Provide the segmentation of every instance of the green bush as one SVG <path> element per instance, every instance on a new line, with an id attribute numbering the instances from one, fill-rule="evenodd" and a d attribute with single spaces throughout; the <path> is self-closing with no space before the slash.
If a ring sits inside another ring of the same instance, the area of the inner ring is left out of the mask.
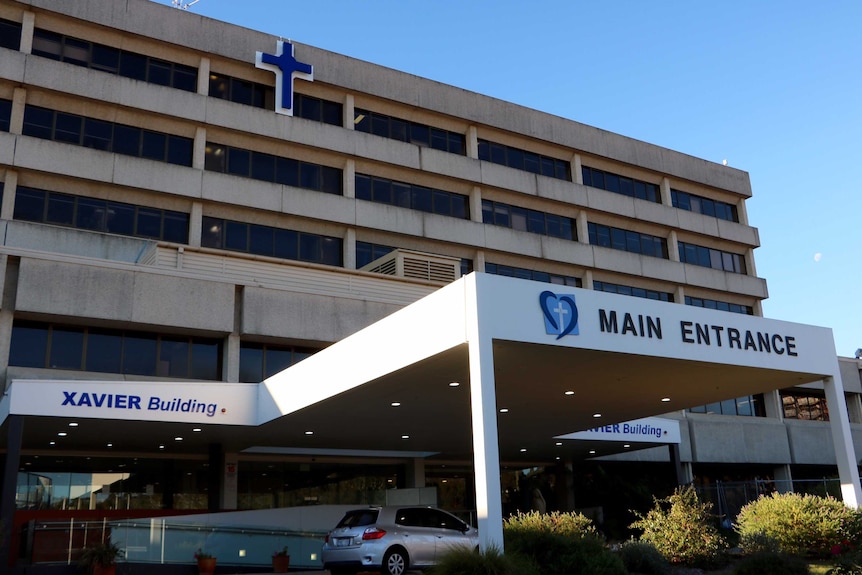
<path id="1" fill-rule="evenodd" d="M 810 572 L 807 563 L 799 557 L 783 553 L 769 552 L 759 552 L 741 559 L 733 571 L 734 575 L 808 575 Z"/>
<path id="2" fill-rule="evenodd" d="M 835 558 L 835 563 L 834 567 L 827 571 L 825 575 L 862 575 L 862 552 L 858 551 L 851 551 L 840 555 Z"/>
<path id="3" fill-rule="evenodd" d="M 511 533 L 523 531 L 549 533 L 571 537 L 580 538 L 589 536 L 601 537 L 591 520 L 582 514 L 571 512 L 553 512 L 544 514 L 534 511 L 525 513 L 519 512 L 504 520 L 504 531 Z"/>
<path id="4" fill-rule="evenodd" d="M 862 533 L 862 512 L 847 507 L 835 498 L 791 493 L 774 493 L 768 496 L 763 496 L 743 507 L 737 519 L 736 529 L 739 534 L 741 547 L 747 551 L 759 551 L 771 545 L 782 552 L 800 555 L 827 555 L 833 546 L 845 541 L 857 544 Z"/>
<path id="5" fill-rule="evenodd" d="M 626 575 L 626 570 L 621 560 L 607 549 L 603 540 L 589 519 L 580 514 L 568 513 L 541 514 L 533 512 L 518 514 L 507 519 L 504 523 L 504 537 L 506 553 L 513 553 L 527 558 L 538 568 L 540 575 Z"/>
<path id="6" fill-rule="evenodd" d="M 440 559 L 436 565 L 426 572 L 430 575 L 539 575 L 539 571 L 536 567 L 528 558 L 512 553 L 503 554 L 498 548 L 491 548 L 484 552 L 477 553 L 475 550 L 467 548 L 457 548 L 448 552 Z"/>
<path id="7" fill-rule="evenodd" d="M 670 573 L 670 564 L 658 550 L 650 543 L 643 541 L 629 541 L 621 545 L 618 554 L 627 570 L 631 573 L 638 573 L 644 575 L 666 575 Z"/>
<path id="8" fill-rule="evenodd" d="M 714 519 L 710 512 L 712 507 L 710 503 L 701 503 L 694 489 L 689 486 L 679 488 L 669 497 L 662 499 L 654 499 L 656 505 L 645 514 L 634 512 L 638 519 L 629 527 L 642 531 L 641 540 L 650 543 L 672 564 L 681 564 L 694 567 L 708 567 L 720 564 L 723 559 L 722 552 L 727 545 L 714 523 Z"/>

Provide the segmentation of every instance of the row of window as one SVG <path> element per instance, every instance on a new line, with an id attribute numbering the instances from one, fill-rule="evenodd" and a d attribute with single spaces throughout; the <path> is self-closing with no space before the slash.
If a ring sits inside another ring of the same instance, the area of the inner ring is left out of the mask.
<path id="1" fill-rule="evenodd" d="M 0 131 L 5 132 L 9 132 L 10 128 L 11 113 L 12 107 L 12 103 L 10 100 L 0 99 Z"/>
<path id="2" fill-rule="evenodd" d="M 672 205 L 677 208 L 694 212 L 734 222 L 739 222 L 737 207 L 731 204 L 698 196 L 684 192 L 671 189 Z"/>
<path id="3" fill-rule="evenodd" d="M 297 160 L 215 143 L 207 142 L 205 150 L 205 169 L 249 178 L 338 195 L 343 195 L 343 173 L 342 169 Z"/>
<path id="4" fill-rule="evenodd" d="M 355 109 L 354 128 L 358 131 L 414 144 L 423 147 L 427 147 L 460 155 L 466 155 L 466 140 L 463 134 L 432 127 L 422 124 L 378 113 L 360 109 Z"/>
<path id="5" fill-rule="evenodd" d="M 659 258 L 668 259 L 668 251 L 666 239 L 651 235 L 593 223 L 588 223 L 589 240 L 590 244 Z"/>
<path id="6" fill-rule="evenodd" d="M 571 166 L 569 162 L 555 158 L 538 154 L 517 148 L 480 139 L 478 139 L 478 151 L 479 159 L 501 165 L 562 180 L 571 181 Z"/>
<path id="7" fill-rule="evenodd" d="M 469 219 L 469 197 L 454 193 L 387 179 L 358 174 L 355 177 L 355 195 L 357 199 L 365 200 L 463 219 Z"/>
<path id="8" fill-rule="evenodd" d="M 149 376 L 217 380 L 221 379 L 222 340 L 215 339 L 121 330 L 68 326 L 15 320 L 12 330 L 9 365 L 24 367 L 58 369 Z"/>
<path id="9" fill-rule="evenodd" d="M 635 198 L 657 203 L 661 203 L 660 186 L 646 182 L 585 166 L 581 166 L 584 185 Z"/>
<path id="10" fill-rule="evenodd" d="M 674 302 L 674 294 L 666 292 L 622 285 L 593 280 L 593 290 L 631 296 L 667 302 Z"/>
<path id="11" fill-rule="evenodd" d="M 293 365 L 315 353 L 317 349 L 246 342 L 241 342 L 240 347 L 240 366 L 239 381 L 245 383 L 257 383 Z"/>
<path id="12" fill-rule="evenodd" d="M 580 278 L 534 270 L 486 262 L 485 267 L 485 272 L 489 274 L 518 278 L 573 287 L 581 287 L 582 283 Z"/>
<path id="13" fill-rule="evenodd" d="M 681 262 L 739 274 L 747 274 L 746 270 L 745 259 L 743 255 L 718 250 L 684 242 L 678 242 L 679 256 Z"/>
<path id="14" fill-rule="evenodd" d="M 208 96 L 258 108 L 275 110 L 275 89 L 271 86 L 221 74 L 211 73 L 209 80 L 209 87 Z M 340 103 L 304 95 L 294 92 L 293 97 L 293 116 L 339 126 L 343 126 L 343 105 Z"/>
<path id="15" fill-rule="evenodd" d="M 293 260 L 343 267 L 342 239 L 333 237 L 222 219 L 204 216 L 202 223 L 202 246 L 213 248 Z"/>
<path id="16" fill-rule="evenodd" d="M 9 21 L 4 19 L 0 19 L 0 47 L 15 50 L 20 50 L 20 45 L 22 27 L 21 23 Z"/>
<path id="17" fill-rule="evenodd" d="M 752 307 L 738 304 L 718 301 L 710 299 L 685 296 L 685 304 L 693 306 L 732 312 L 747 315 L 753 315 L 754 311 Z"/>
<path id="18" fill-rule="evenodd" d="M 29 105 L 25 107 L 23 135 L 68 143 L 85 147 L 185 166 L 192 166 L 193 139 L 100 120 Z"/>
<path id="19" fill-rule="evenodd" d="M 482 200 L 483 223 L 554 237 L 570 240 L 577 239 L 575 219 L 488 200 Z"/>
<path id="20" fill-rule="evenodd" d="M 782 390 L 780 393 L 782 402 L 784 418 L 789 419 L 793 419 L 817 421 L 829 421 L 829 412 L 826 399 L 822 392 L 813 391 L 791 390 Z"/>
<path id="21" fill-rule="evenodd" d="M 106 200 L 72 195 L 18 186 L 16 193 L 13 219 L 42 223 L 52 224 L 129 236 L 142 237 L 184 244 L 188 244 L 189 215 L 185 213 Z"/>
<path id="22" fill-rule="evenodd" d="M 691 408 L 687 411 L 694 413 L 701 413 L 721 415 L 730 415 L 743 416 L 762 417 L 766 416 L 763 400 L 763 396 L 758 394 L 731 399 Z"/>
<path id="23" fill-rule="evenodd" d="M 32 54 L 79 66 L 90 68 L 125 77 L 150 83 L 174 88 L 190 92 L 197 92 L 197 68 L 183 65 L 56 33 L 36 28 L 33 39 Z"/>

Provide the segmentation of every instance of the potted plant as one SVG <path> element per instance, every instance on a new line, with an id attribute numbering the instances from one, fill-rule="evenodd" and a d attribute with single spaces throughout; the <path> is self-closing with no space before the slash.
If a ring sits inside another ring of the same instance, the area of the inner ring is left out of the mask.
<path id="1" fill-rule="evenodd" d="M 278 573 L 287 573 L 289 568 L 290 556 L 288 553 L 288 546 L 284 546 L 281 550 L 274 552 L 272 559 L 273 572 Z"/>
<path id="2" fill-rule="evenodd" d="M 213 555 L 199 548 L 194 555 L 197 562 L 199 574 L 202 575 L 212 575 L 216 569 L 217 558 Z"/>
<path id="3" fill-rule="evenodd" d="M 110 542 L 99 542 L 91 546 L 84 548 L 79 559 L 79 564 L 94 575 L 114 575 L 116 570 L 116 564 L 117 558 L 122 556 L 124 551 L 115 544 Z"/>

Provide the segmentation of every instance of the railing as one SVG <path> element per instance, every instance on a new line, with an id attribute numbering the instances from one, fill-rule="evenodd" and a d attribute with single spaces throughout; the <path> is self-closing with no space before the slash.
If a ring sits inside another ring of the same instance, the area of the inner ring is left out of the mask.
<path id="1" fill-rule="evenodd" d="M 308 568 L 322 568 L 319 555 L 325 533 L 282 530 L 256 526 L 217 526 L 182 522 L 174 518 L 157 519 L 106 521 L 93 522 L 72 519 L 60 522 L 31 522 L 23 539 L 25 543 L 24 558 L 28 564 L 73 564 L 77 562 L 84 547 L 103 541 L 110 541 L 123 550 L 123 557 L 118 561 L 140 564 L 193 564 L 196 550 L 203 550 L 217 557 L 219 565 L 251 567 L 264 566 L 269 570 L 273 553 L 287 547 L 291 556 L 291 567 Z"/>

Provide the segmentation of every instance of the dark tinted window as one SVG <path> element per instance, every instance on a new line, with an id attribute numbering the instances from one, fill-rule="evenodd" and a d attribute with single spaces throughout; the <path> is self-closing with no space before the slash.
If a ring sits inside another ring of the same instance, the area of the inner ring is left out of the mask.
<path id="1" fill-rule="evenodd" d="M 19 51 L 21 35 L 21 31 L 22 27 L 20 23 L 9 21 L 4 19 L 0 19 L 0 47 Z"/>
<path id="2" fill-rule="evenodd" d="M 582 175 L 584 185 L 606 190 L 611 192 L 652 202 L 661 203 L 660 187 L 656 184 L 646 182 L 585 166 L 582 166 Z"/>
<path id="3" fill-rule="evenodd" d="M 570 240 L 576 240 L 576 224 L 574 219 L 509 205 L 484 199 L 482 205 L 484 223 Z"/>
<path id="4" fill-rule="evenodd" d="M 423 147 L 428 147 L 464 156 L 466 147 L 465 136 L 459 133 L 432 127 L 425 125 L 366 110 L 356 109 L 354 117 L 354 126 L 355 130 L 410 143 Z"/>
<path id="5" fill-rule="evenodd" d="M 588 231 L 590 244 L 659 258 L 668 259 L 667 244 L 664 238 L 593 223 L 588 223 Z"/>
<path id="6" fill-rule="evenodd" d="M 478 144 L 479 159 L 506 166 L 563 180 L 571 181 L 571 170 L 569 162 L 504 145 L 479 139 Z"/>
<path id="7" fill-rule="evenodd" d="M 344 527 L 358 527 L 372 525 L 376 522 L 379 512 L 377 509 L 366 509 L 362 510 L 349 511 L 338 523 L 337 528 Z"/>
<path id="8" fill-rule="evenodd" d="M 671 190 L 672 205 L 677 208 L 692 211 L 717 218 L 735 222 L 739 222 L 737 207 L 735 205 L 694 195 L 689 193 L 676 190 Z"/>
<path id="9" fill-rule="evenodd" d="M 573 287 L 581 287 L 582 283 L 580 278 L 570 276 L 566 276 L 537 270 L 533 270 L 500 264 L 485 263 L 485 272 L 489 274 L 526 279 L 548 283 Z"/>
<path id="10" fill-rule="evenodd" d="M 600 291 L 649 299 L 668 302 L 673 302 L 674 298 L 673 294 L 668 292 L 662 292 L 642 288 L 638 288 L 594 280 L 592 288 L 596 291 Z"/>
<path id="11" fill-rule="evenodd" d="M 10 128 L 11 112 L 12 107 L 12 103 L 10 100 L 0 99 L 0 131 L 4 132 L 8 132 Z"/>
<path id="12" fill-rule="evenodd" d="M 356 198 L 386 204 L 465 219 L 469 217 L 469 200 L 466 196 L 441 190 L 435 190 L 421 186 L 361 174 L 357 174 L 355 180 Z"/>
<path id="13" fill-rule="evenodd" d="M 683 242 L 678 242 L 680 261 L 686 263 L 734 273 L 747 274 L 745 260 L 743 255 L 705 247 Z"/>

